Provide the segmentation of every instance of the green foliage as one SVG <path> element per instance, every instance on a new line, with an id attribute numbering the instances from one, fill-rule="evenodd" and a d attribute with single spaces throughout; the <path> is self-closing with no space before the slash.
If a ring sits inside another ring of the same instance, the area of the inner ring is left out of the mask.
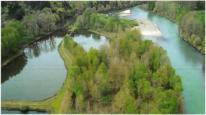
<path id="1" fill-rule="evenodd" d="M 154 45 L 148 41 L 142 41 L 139 32 L 135 30 L 127 30 L 129 27 L 137 25 L 135 21 L 120 19 L 116 16 L 108 16 L 103 14 L 93 13 L 95 11 L 99 12 L 108 10 L 109 9 L 117 9 L 127 7 L 127 5 L 134 5 L 134 2 L 129 2 L 125 6 L 125 2 L 121 2 L 117 1 L 113 2 L 103 2 L 90 1 L 88 2 L 46 2 L 41 4 L 37 2 L 25 6 L 23 1 L 21 5 L 25 7 L 25 16 L 23 16 L 22 23 L 17 21 L 7 22 L 2 29 L 2 48 L 3 56 L 5 51 L 15 51 L 24 43 L 31 40 L 29 38 L 55 30 L 58 20 L 68 16 L 81 14 L 84 10 L 85 11 L 82 15 L 78 17 L 74 27 L 76 29 L 91 29 L 99 31 L 105 31 L 109 33 L 116 32 L 118 35 L 111 39 L 110 46 L 104 48 L 99 51 L 95 49 L 90 49 L 90 51 L 86 52 L 78 44 L 73 41 L 71 37 L 66 36 L 60 48 L 65 60 L 65 63 L 68 68 L 68 81 L 65 81 L 70 84 L 64 87 L 63 91 L 64 91 L 52 106 L 61 108 L 65 97 L 70 100 L 66 109 L 71 110 L 75 113 L 90 113 L 94 111 L 97 113 L 106 113 L 110 112 L 115 113 L 178 113 L 178 107 L 180 106 L 182 86 L 179 76 L 177 76 L 167 60 L 165 53 L 162 49 Z M 12 9 L 4 7 L 6 18 L 10 18 L 17 8 Z M 26 28 L 26 34 L 25 36 L 24 28 Z M 90 5 L 90 9 L 85 9 Z M 204 19 L 200 15 L 199 19 Z M 153 5 L 150 7 L 157 7 Z M 97 110 L 93 108 L 98 108 Z"/>
<path id="2" fill-rule="evenodd" d="M 183 16 L 189 12 L 190 11 L 192 11 L 198 9 L 202 9 L 201 3 L 204 4 L 204 2 L 196 1 L 177 1 L 173 2 L 175 1 L 169 2 L 163 2 L 157 1 L 159 2 L 155 2 L 155 7 L 153 11 L 158 14 L 166 17 L 170 19 L 171 20 L 178 22 L 182 20 Z M 150 3 L 149 5 L 150 1 L 148 4 L 149 7 Z"/>
<path id="3" fill-rule="evenodd" d="M 148 2 L 148 10 L 152 11 L 155 7 L 155 1 L 152 1 Z"/>
<path id="4" fill-rule="evenodd" d="M 56 28 L 56 24 L 59 20 L 59 19 L 58 15 L 54 14 L 50 9 L 46 8 L 42 9 L 44 10 L 34 12 L 27 15 L 23 17 L 24 18 L 20 21 L 10 20 L 12 21 L 6 21 L 3 26 L 2 29 L 2 56 L 5 60 L 7 58 L 13 54 L 13 55 L 17 53 L 19 48 L 20 50 L 22 46 L 23 45 L 27 43 L 30 42 L 36 38 L 34 37 L 36 37 L 43 34 L 47 34 L 50 32 L 55 30 Z"/>
<path id="5" fill-rule="evenodd" d="M 138 112 L 137 109 L 137 104 L 135 99 L 129 92 L 127 88 L 122 88 L 115 96 L 114 101 L 112 105 L 113 111 L 115 113 L 125 113 L 130 114 L 134 113 L 133 114 Z"/>
<path id="6" fill-rule="evenodd" d="M 5 43 L 2 43 L 3 47 L 2 46 L 3 52 L 3 58 L 7 58 L 11 56 L 8 54 L 16 54 L 16 45 L 20 49 L 19 44 L 23 45 L 34 39 L 35 37 L 52 32 L 58 28 L 56 27 L 63 26 L 67 24 L 72 22 L 72 20 L 79 16 L 77 20 L 78 24 L 77 25 L 78 28 L 87 28 L 94 26 L 95 27 L 91 29 L 104 28 L 108 31 L 116 31 L 119 29 L 123 29 L 133 23 L 127 20 L 115 23 L 112 21 L 116 21 L 116 17 L 109 19 L 110 21 L 107 20 L 108 16 L 93 14 L 91 17 L 91 12 L 103 12 L 111 10 L 119 9 L 124 8 L 129 6 L 133 6 L 140 3 L 136 1 L 127 2 L 123 1 L 110 1 L 112 2 L 106 1 L 83 1 L 79 2 L 67 1 L 45 1 L 41 2 L 37 1 L 24 1 L 20 2 L 16 1 L 2 1 L 2 12 L 1 10 L 2 18 L 2 28 L 13 20 L 19 20 L 25 28 L 25 34 L 20 38 L 25 40 L 19 40 L 19 42 L 24 41 L 27 42 L 13 44 L 13 43 L 7 43 L 13 45 L 12 48 L 6 49 Z M 7 33 L 13 33 L 14 30 L 10 29 L 6 29 Z M 84 15 L 80 16 L 86 9 L 86 11 L 90 10 L 90 13 L 85 11 Z M 75 30 L 78 29 L 74 27 L 70 30 Z M 7 42 L 18 42 L 16 41 L 7 41 Z M 17 34 L 22 34 L 15 32 Z M 17 38 L 12 38 L 15 39 Z"/>
<path id="7" fill-rule="evenodd" d="M 123 19 L 120 20 L 118 16 L 108 16 L 104 14 L 92 13 L 91 10 L 86 10 L 83 14 L 83 15 L 78 16 L 77 20 L 74 25 L 78 31 L 78 29 L 88 29 L 99 30 L 103 30 L 109 32 L 116 32 L 120 30 L 124 30 L 129 27 L 137 25 L 138 24 L 134 21 Z"/>
<path id="8" fill-rule="evenodd" d="M 3 29 L 2 27 L 2 41 L 1 39 L 2 57 L 3 59 L 10 55 L 12 53 L 14 53 L 18 51 L 20 46 L 21 46 L 24 41 L 25 43 L 25 39 L 23 39 L 24 35 L 25 35 L 24 30 L 24 28 L 22 24 L 20 23 L 22 22 L 16 21 L 11 21 L 7 23 Z"/>
<path id="9" fill-rule="evenodd" d="M 180 34 L 184 39 L 185 40 L 192 44 L 195 47 L 203 53 L 204 53 L 205 41 L 205 34 L 204 36 L 205 28 L 205 18 L 204 13 L 206 12 L 202 11 L 192 11 L 190 12 L 185 15 L 180 23 Z"/>
<path id="10" fill-rule="evenodd" d="M 28 15 L 26 15 L 23 19 L 23 23 L 29 36 L 33 37 L 38 35 L 47 33 L 55 30 L 56 28 L 56 24 L 59 20 L 59 16 L 53 13 L 52 13 L 50 9 L 46 9 L 46 8 L 40 11 L 37 11 Z"/>
<path id="11" fill-rule="evenodd" d="M 78 113 L 79 112 L 88 113 L 92 112 L 99 113 L 106 113 L 110 112 L 115 113 L 179 113 L 179 108 L 181 105 L 182 96 L 181 98 L 182 87 L 180 78 L 176 75 L 174 70 L 170 65 L 165 55 L 165 52 L 160 48 L 154 45 L 148 41 L 142 41 L 139 33 L 135 30 L 129 30 L 122 32 L 118 33 L 118 37 L 111 39 L 110 46 L 107 47 L 100 50 L 90 49 L 89 52 L 81 51 L 77 53 L 78 50 L 83 49 L 71 39 L 69 37 L 65 38 L 63 47 L 65 51 L 67 51 L 66 55 L 71 58 L 69 72 L 69 77 L 71 82 L 70 86 L 72 89 L 69 93 L 75 95 L 73 99 L 75 103 L 73 106 L 75 106 L 74 111 Z"/>
<path id="12" fill-rule="evenodd" d="M 158 14 L 162 16 L 164 16 L 173 21 L 177 22 L 179 25 L 180 34 L 183 39 L 188 42 L 202 53 L 206 52 L 205 51 L 205 38 L 204 40 L 205 33 L 204 35 L 205 29 L 205 20 L 204 1 L 175 1 L 172 2 L 155 2 L 155 7 L 153 11 Z M 152 2 L 148 2 L 148 6 L 151 6 Z"/>
<path id="13" fill-rule="evenodd" d="M 136 97 L 139 95 L 140 95 L 139 92 L 139 87 L 140 83 L 139 85 L 141 79 L 146 79 L 148 77 L 149 73 L 149 72 L 144 64 L 140 62 L 139 62 L 135 64 L 134 65 L 133 70 L 131 72 L 129 78 L 129 82 L 132 94 Z"/>

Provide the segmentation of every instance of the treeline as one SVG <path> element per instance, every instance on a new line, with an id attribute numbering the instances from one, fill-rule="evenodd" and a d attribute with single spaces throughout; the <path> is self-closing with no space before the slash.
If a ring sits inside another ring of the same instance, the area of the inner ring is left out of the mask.
<path id="1" fill-rule="evenodd" d="M 110 10 L 116 10 L 124 8 L 133 6 L 144 3 L 145 2 L 137 1 L 58 1 L 60 2 L 52 1 L 40 1 L 42 2 L 36 1 L 24 1 L 20 2 L 16 1 L 2 1 L 2 11 L 3 19 L 15 19 L 20 20 L 26 15 L 37 10 L 41 10 L 45 8 L 49 8 L 53 11 L 52 12 L 56 13 L 62 17 L 62 18 L 67 17 L 72 17 L 76 15 L 80 15 L 77 13 L 83 13 L 86 9 L 90 9 L 97 12 L 104 12 Z"/>
<path id="2" fill-rule="evenodd" d="M 147 9 L 160 15 L 166 17 L 171 20 L 177 22 L 179 25 L 180 36 L 186 41 L 188 42 L 202 53 L 205 53 L 204 49 L 205 47 L 205 6 L 205 2 L 203 1 L 181 1 L 177 2 L 148 2 L 147 5 L 146 9 Z"/>
<path id="3" fill-rule="evenodd" d="M 79 2 L 69 1 L 61 1 L 57 2 L 53 1 L 43 1 L 39 2 L 35 1 L 2 1 L 1 19 L 2 37 L 2 47 L 1 45 L 2 51 L 2 60 L 4 60 L 17 53 L 22 46 L 23 45 L 28 43 L 35 39 L 38 36 L 46 34 L 64 26 L 68 20 L 75 18 L 79 15 L 83 13 L 86 9 L 90 9 L 91 11 L 98 12 L 103 12 L 111 10 L 119 9 L 136 5 L 141 3 L 143 2 L 133 1 L 129 2 L 121 1 L 83 1 Z"/>
<path id="4" fill-rule="evenodd" d="M 73 26 L 73 30 L 76 31 L 81 30 L 79 29 L 90 30 L 100 31 L 113 32 L 124 31 L 125 29 L 130 27 L 138 25 L 137 24 L 137 22 L 132 20 L 120 19 L 117 15 L 113 16 L 109 16 L 104 14 L 96 13 L 90 10 L 86 10 L 82 15 L 78 16 L 77 20 L 76 21 Z"/>
<path id="5" fill-rule="evenodd" d="M 89 52 L 85 52 L 82 47 L 73 41 L 71 37 L 66 37 L 63 42 L 60 49 L 64 51 L 64 61 L 69 68 L 68 72 L 69 82 L 68 92 L 69 106 L 68 113 L 145 113 L 180 113 L 182 101 L 181 93 L 182 91 L 181 79 L 176 75 L 174 70 L 171 66 L 165 53 L 161 48 L 156 46 L 150 41 L 142 41 L 140 34 L 137 30 L 128 30 L 119 33 L 117 37 L 111 39 L 110 46 L 104 47 L 100 50 L 90 49 Z"/>

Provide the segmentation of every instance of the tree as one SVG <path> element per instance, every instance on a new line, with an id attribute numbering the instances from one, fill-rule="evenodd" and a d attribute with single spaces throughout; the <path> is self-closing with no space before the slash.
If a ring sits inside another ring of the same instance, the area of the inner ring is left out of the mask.
<path id="1" fill-rule="evenodd" d="M 43 9 L 42 11 L 38 11 L 25 16 L 23 20 L 23 25 L 25 26 L 27 33 L 30 37 L 33 37 L 38 35 L 47 33 L 51 31 L 54 31 L 56 28 L 56 24 L 59 20 L 59 16 L 51 12 L 51 10 L 47 8 Z"/>
<path id="2" fill-rule="evenodd" d="M 125 113 L 129 114 L 134 113 L 132 114 L 137 113 L 137 106 L 135 98 L 132 97 L 129 92 L 128 88 L 124 87 L 115 95 L 113 104 L 112 105 L 112 109 L 113 113 Z"/>
<path id="3" fill-rule="evenodd" d="M 11 21 L 7 22 L 7 23 L 4 28 L 2 28 L 2 54 L 3 58 L 7 56 L 9 54 L 14 53 L 18 51 L 20 46 L 24 41 L 25 43 L 25 40 L 23 38 L 25 33 L 24 32 L 24 28 L 22 24 L 21 23 L 21 22 L 13 20 L 14 21 Z"/>
<path id="4" fill-rule="evenodd" d="M 149 72 L 144 64 L 140 62 L 136 62 L 138 63 L 135 63 L 133 69 L 130 73 L 129 78 L 129 82 L 131 90 L 133 94 L 136 98 L 140 95 L 141 95 L 141 92 L 139 90 L 140 80 L 143 79 L 147 79 L 149 74 Z"/>
<path id="5" fill-rule="evenodd" d="M 155 1 L 148 1 L 148 10 L 152 11 L 155 7 Z"/>

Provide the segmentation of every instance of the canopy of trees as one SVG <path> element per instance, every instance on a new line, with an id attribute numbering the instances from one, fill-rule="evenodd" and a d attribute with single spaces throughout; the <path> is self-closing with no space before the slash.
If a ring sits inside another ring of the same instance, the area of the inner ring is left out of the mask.
<path id="1" fill-rule="evenodd" d="M 109 16 L 104 14 L 96 13 L 92 13 L 92 11 L 90 10 L 86 10 L 82 15 L 78 16 L 78 17 L 74 25 L 74 28 L 78 30 L 79 29 L 84 29 L 88 30 L 90 29 L 94 30 L 98 30 L 110 32 L 115 32 L 119 31 L 124 30 L 129 27 L 137 25 L 137 22 L 132 20 L 122 19 L 120 20 L 118 16 Z"/>
<path id="2" fill-rule="evenodd" d="M 43 34 L 54 31 L 57 28 L 56 25 L 59 20 L 59 16 L 57 14 L 53 13 L 52 13 L 50 9 L 44 8 L 46 9 L 42 9 L 44 10 L 34 12 L 25 16 L 24 17 L 22 21 L 22 22 L 26 29 L 26 33 L 27 31 L 28 35 L 33 36 L 33 37 L 38 35 Z"/>
<path id="3" fill-rule="evenodd" d="M 183 38 L 185 40 L 189 42 L 190 43 L 199 50 L 203 53 L 205 53 L 205 33 L 204 35 L 205 31 L 205 13 L 202 9 L 201 11 L 193 11 L 186 14 L 183 18 L 180 23 L 180 34 Z"/>
<path id="4" fill-rule="evenodd" d="M 132 1 L 133 2 L 116 1 L 98 1 L 100 2 L 94 1 L 80 1 L 82 2 L 74 1 L 40 1 L 42 2 L 36 1 L 2 1 L 2 8 L 1 12 L 2 16 L 1 20 L 2 26 L 1 24 L 2 32 L 2 58 L 5 59 L 17 53 L 21 47 L 23 45 L 35 39 L 35 37 L 42 35 L 47 34 L 61 27 L 64 27 L 67 23 L 63 21 L 75 18 L 74 19 L 79 15 L 83 13 L 86 9 L 90 9 L 93 12 L 101 12 L 118 9 L 136 5 L 142 2 Z M 93 16 L 95 20 L 96 18 L 98 16 Z"/>
<path id="5" fill-rule="evenodd" d="M 3 29 L 2 27 L 1 44 L 1 51 L 2 59 L 7 58 L 9 57 L 7 56 L 11 56 L 7 54 L 15 53 L 18 49 L 18 47 L 25 41 L 21 38 L 25 35 L 24 28 L 24 27 L 21 22 L 17 21 L 11 21 L 9 22 L 8 22 L 6 26 Z"/>
<path id="6" fill-rule="evenodd" d="M 73 41 L 71 37 L 66 37 L 60 47 L 61 50 L 64 50 L 64 59 L 66 64 L 68 64 L 68 75 L 71 84 L 70 84 L 68 89 L 70 96 L 70 104 L 69 113 L 145 113 L 179 113 L 182 101 L 181 93 L 182 91 L 181 79 L 176 75 L 174 70 L 171 66 L 164 51 L 160 47 L 156 46 L 150 41 L 142 41 L 139 32 L 135 30 L 127 30 L 118 34 L 119 35 L 111 40 L 110 46 L 104 46 L 101 50 L 91 49 L 86 53 L 83 48 Z"/>

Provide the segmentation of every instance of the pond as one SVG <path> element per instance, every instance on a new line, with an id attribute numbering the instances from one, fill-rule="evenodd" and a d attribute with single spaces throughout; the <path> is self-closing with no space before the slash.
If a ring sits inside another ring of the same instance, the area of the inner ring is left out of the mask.
<path id="1" fill-rule="evenodd" d="M 32 100 L 32 101 L 45 99 L 50 97 L 54 95 L 61 87 L 66 77 L 67 72 L 65 68 L 64 63 L 59 54 L 58 50 L 58 46 L 63 39 L 63 37 L 54 35 L 36 42 L 29 46 L 24 49 L 24 54 L 20 56 L 3 68 L 2 69 L 1 95 L 1 100 Z M 104 36 L 100 36 L 96 34 L 87 32 L 76 34 L 73 37 L 74 41 L 81 45 L 87 52 L 91 48 L 100 49 L 104 44 L 108 44 L 107 40 Z M 8 114 L 12 114 L 14 113 L 19 114 L 23 113 L 21 111 L 7 110 L 2 110 L 2 113 Z M 28 110 L 27 114 L 34 114 L 43 113 L 45 112 L 29 111 Z"/>
<path id="2" fill-rule="evenodd" d="M 3 68 L 2 69 L 1 95 L 1 99 L 4 100 L 41 100 L 52 96 L 59 90 L 63 83 L 66 77 L 67 72 L 65 68 L 64 63 L 60 56 L 58 52 L 58 46 L 62 40 L 62 37 L 54 36 L 50 36 L 50 38 L 41 40 L 34 43 L 28 47 L 24 49 L 24 54 L 11 62 L 11 63 Z"/>
<path id="3" fill-rule="evenodd" d="M 100 49 L 102 47 L 106 45 L 109 45 L 109 42 L 105 36 L 103 36 L 93 33 L 88 32 L 84 32 L 81 34 L 75 34 L 73 38 L 74 38 L 74 41 L 82 46 L 85 51 L 88 51 L 92 48 L 96 49 Z"/>

